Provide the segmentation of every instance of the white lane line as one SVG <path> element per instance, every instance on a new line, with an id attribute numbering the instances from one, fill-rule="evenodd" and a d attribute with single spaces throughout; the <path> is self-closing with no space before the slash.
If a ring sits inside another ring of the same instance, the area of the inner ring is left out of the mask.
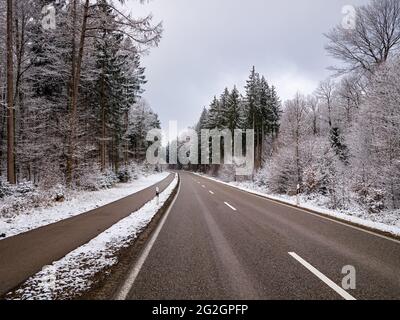
<path id="1" fill-rule="evenodd" d="M 173 208 L 176 201 L 178 197 L 180 192 L 181 182 L 179 182 L 178 190 L 174 198 L 167 211 L 160 222 L 143 251 L 137 262 L 134 266 L 130 271 L 128 276 L 125 282 L 115 297 L 115 300 L 127 300 L 128 295 L 132 288 L 136 279 L 152 248 L 169 215 L 172 208 Z"/>
<path id="2" fill-rule="evenodd" d="M 237 211 L 237 209 L 228 203 L 226 202 L 223 203 L 234 211 Z"/>
<path id="3" fill-rule="evenodd" d="M 202 185 L 202 188 L 206 188 L 205 185 Z"/>
<path id="4" fill-rule="evenodd" d="M 214 192 L 210 190 L 209 193 L 213 195 L 214 195 Z"/>
<path id="5" fill-rule="evenodd" d="M 353 225 L 348 223 L 343 220 L 337 220 L 332 217 L 330 217 L 326 214 L 322 213 L 316 213 L 308 211 L 307 208 L 300 207 L 296 207 L 292 205 L 284 203 L 278 200 L 268 197 L 268 195 L 260 195 L 253 192 L 249 190 L 243 190 L 239 188 L 217 180 L 209 177 L 203 176 L 203 178 L 207 179 L 214 182 L 221 184 L 237 191 L 242 192 L 261 199 L 293 209 L 303 212 L 321 219 L 327 220 L 334 223 L 342 225 L 346 227 L 354 229 L 374 236 L 400 244 L 400 240 L 396 239 L 362 228 L 366 226 L 359 226 Z"/>
<path id="6" fill-rule="evenodd" d="M 343 298 L 346 300 L 357 300 L 342 288 L 340 287 L 327 277 L 314 267 L 295 253 L 293 252 L 289 252 L 290 257 L 291 256 L 295 259 L 311 272 L 326 284 Z"/>

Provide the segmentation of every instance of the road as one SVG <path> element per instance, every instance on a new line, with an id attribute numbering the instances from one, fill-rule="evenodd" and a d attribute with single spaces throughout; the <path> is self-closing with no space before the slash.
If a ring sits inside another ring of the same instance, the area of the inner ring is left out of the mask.
<path id="1" fill-rule="evenodd" d="M 161 229 L 128 292 L 127 299 L 294 299 L 298 300 L 309 299 L 327 300 L 348 299 L 400 299 L 400 242 L 364 231 L 291 207 L 274 202 L 186 172 L 182 172 L 180 191 Z M 342 272 L 343 266 L 354 266 L 356 273 L 356 289 L 345 291 L 340 287 L 345 276 Z"/>
<path id="2" fill-rule="evenodd" d="M 15 236 L 0 241 L 0 297 L 5 294 L 42 269 L 42 267 L 60 259 L 70 252 L 83 245 L 103 232 L 122 219 L 126 217 L 140 208 L 149 201 L 154 198 L 156 185 L 163 191 L 173 180 L 175 176 L 171 174 L 159 183 L 122 199 L 86 213 Z"/>

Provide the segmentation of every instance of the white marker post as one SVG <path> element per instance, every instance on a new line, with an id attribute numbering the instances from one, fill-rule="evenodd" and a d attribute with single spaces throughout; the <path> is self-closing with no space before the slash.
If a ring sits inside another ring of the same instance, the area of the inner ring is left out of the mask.
<path id="1" fill-rule="evenodd" d="M 300 184 L 297 184 L 296 199 L 296 205 L 299 206 L 300 206 L 300 196 L 299 198 L 300 194 Z"/>
<path id="2" fill-rule="evenodd" d="M 160 191 L 159 193 L 159 187 L 156 187 L 156 193 L 157 201 L 157 205 L 159 205 L 159 195 Z"/>

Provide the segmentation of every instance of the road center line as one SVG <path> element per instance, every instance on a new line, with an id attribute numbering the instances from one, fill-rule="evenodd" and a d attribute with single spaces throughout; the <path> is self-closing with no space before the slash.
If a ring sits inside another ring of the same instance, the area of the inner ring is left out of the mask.
<path id="1" fill-rule="evenodd" d="M 311 272 L 326 284 L 343 298 L 346 300 L 357 300 L 352 296 L 346 291 L 331 280 L 310 264 L 295 253 L 293 252 L 289 252 L 289 255 L 293 257 L 295 259 Z"/>
<path id="2" fill-rule="evenodd" d="M 234 211 L 237 211 L 237 209 L 228 203 L 226 202 L 223 203 Z"/>
<path id="3" fill-rule="evenodd" d="M 214 195 L 214 192 L 210 190 L 209 193 L 213 195 Z"/>
<path id="4" fill-rule="evenodd" d="M 202 185 L 202 188 L 206 188 L 205 185 Z"/>

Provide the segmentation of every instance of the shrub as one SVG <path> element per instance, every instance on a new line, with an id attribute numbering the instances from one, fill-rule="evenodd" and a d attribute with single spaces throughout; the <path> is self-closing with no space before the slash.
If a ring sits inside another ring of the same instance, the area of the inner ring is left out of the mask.
<path id="1" fill-rule="evenodd" d="M 0 199 L 1 199 L 12 194 L 12 190 L 10 186 L 7 182 L 2 182 L 4 181 L 0 180 Z"/>
<path id="2" fill-rule="evenodd" d="M 91 173 L 85 176 L 81 181 L 80 187 L 84 190 L 92 191 L 96 191 L 113 187 L 115 184 L 119 182 L 119 180 L 117 176 L 113 171 L 109 170 L 108 170 L 101 173 L 97 172 Z"/>

